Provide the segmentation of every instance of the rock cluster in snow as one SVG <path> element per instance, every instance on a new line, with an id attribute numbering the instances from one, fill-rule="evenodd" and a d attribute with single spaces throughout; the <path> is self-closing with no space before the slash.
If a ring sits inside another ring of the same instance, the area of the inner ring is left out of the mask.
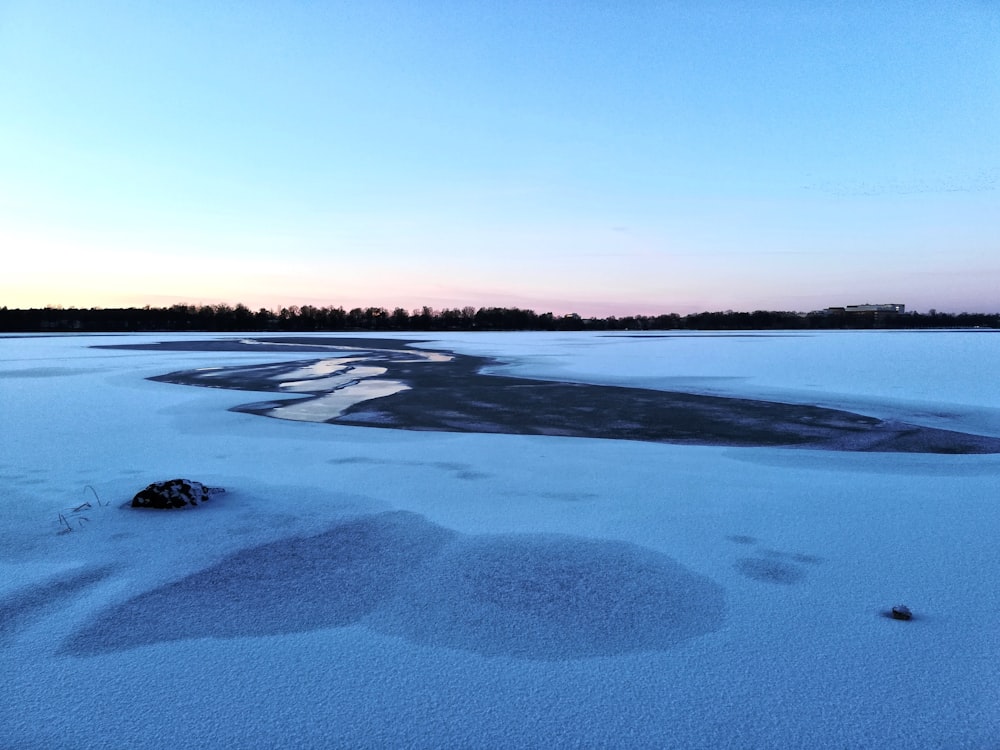
<path id="1" fill-rule="evenodd" d="M 906 621 L 911 620 L 913 616 L 911 611 L 906 605 L 894 605 L 890 611 L 889 616 L 893 619 Z"/>
<path id="2" fill-rule="evenodd" d="M 181 508 L 188 505 L 195 506 L 208 500 L 212 494 L 225 491 L 223 489 L 207 487 L 200 482 L 183 479 L 171 479 L 150 484 L 134 496 L 131 503 L 132 507 L 167 509 Z"/>

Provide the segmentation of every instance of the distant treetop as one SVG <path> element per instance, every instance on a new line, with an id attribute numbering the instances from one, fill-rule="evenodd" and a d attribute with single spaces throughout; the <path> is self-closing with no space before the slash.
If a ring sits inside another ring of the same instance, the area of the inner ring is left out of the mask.
<path id="1" fill-rule="evenodd" d="M 224 331 L 444 331 L 551 330 L 576 331 L 741 330 L 984 328 L 1000 328 L 1000 314 L 970 313 L 949 314 L 932 310 L 927 314 L 904 312 L 903 305 L 856 305 L 804 313 L 783 311 L 705 312 L 681 316 L 675 313 L 586 319 L 577 314 L 557 315 L 516 308 L 489 307 L 434 310 L 428 306 L 411 311 L 398 307 L 391 311 L 381 307 L 358 308 L 297 306 L 252 311 L 243 304 L 190 305 L 180 304 L 161 308 L 71 308 L 51 307 L 27 309 L 0 308 L 0 332 L 78 331 L 83 332 Z"/>

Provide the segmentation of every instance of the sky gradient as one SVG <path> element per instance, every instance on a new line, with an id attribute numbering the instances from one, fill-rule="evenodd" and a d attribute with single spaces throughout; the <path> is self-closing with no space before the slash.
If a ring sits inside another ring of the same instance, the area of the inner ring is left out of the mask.
<path id="1" fill-rule="evenodd" d="M 1000 312 L 1000 4 L 979 1 L 882 3 L 590 2 L 46 2 L 0 2 L 0 307 L 126 306 L 244 302 L 252 308 L 298 304 L 401 307 L 513 306 L 586 315 L 768 309 L 805 311 L 843 304 L 898 302 L 916 310 Z"/>

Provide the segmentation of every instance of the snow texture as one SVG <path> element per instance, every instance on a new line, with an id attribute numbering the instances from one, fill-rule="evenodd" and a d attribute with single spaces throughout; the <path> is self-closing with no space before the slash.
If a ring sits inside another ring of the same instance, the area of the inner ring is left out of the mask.
<path id="1" fill-rule="evenodd" d="M 217 337 L 221 351 L 204 350 L 205 334 L 122 336 L 9 336 L 0 338 L 0 504 L 0 748 L 443 747 L 870 747 L 901 742 L 913 747 L 992 748 L 1000 737 L 1000 641 L 989 617 L 999 610 L 1000 455 L 860 452 L 674 444 L 559 436 L 417 431 L 265 418 L 239 409 L 261 393 L 150 381 L 173 371 L 300 363 L 297 379 L 334 374 L 277 345 L 245 351 L 225 343 L 258 334 Z M 632 387 L 811 405 L 966 434 L 1000 437 L 1000 338 L 990 331 L 711 335 L 433 334 L 419 348 L 497 359 L 488 369 L 508 377 Z M 128 507 L 129 498 L 152 481 L 185 476 L 228 490 L 194 512 L 156 513 Z M 103 349 L 94 346 L 164 342 L 189 342 L 187 350 Z M 302 397 L 290 388 L 267 396 L 276 404 Z M 909 621 L 887 615 L 899 604 L 913 611 Z"/>

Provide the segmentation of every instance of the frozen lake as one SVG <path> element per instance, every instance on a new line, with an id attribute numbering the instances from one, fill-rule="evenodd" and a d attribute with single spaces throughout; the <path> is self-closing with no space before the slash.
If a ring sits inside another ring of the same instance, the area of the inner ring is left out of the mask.
<path id="1" fill-rule="evenodd" d="M 915 747 L 996 748 L 1000 734 L 1000 641 L 989 616 L 1000 610 L 998 455 L 861 452 L 657 443 L 623 439 L 378 428 L 311 421 L 346 409 L 343 395 L 280 420 L 234 409 L 249 403 L 300 398 L 312 377 L 335 389 L 351 379 L 339 355 L 291 353 L 274 347 L 232 351 L 94 348 L 108 345 L 240 340 L 244 335 L 0 336 L 0 472 L 5 488 L 0 536 L 0 748 L 390 747 L 862 747 L 901 742 Z M 495 359 L 486 371 L 502 376 L 818 406 L 935 429 L 1000 438 L 1000 338 L 992 331 L 628 335 L 529 333 L 399 335 L 427 351 Z M 151 481 L 182 476 L 229 490 L 204 506 L 173 513 L 120 507 Z M 173 372 L 233 372 L 275 365 L 284 394 L 149 381 Z M 910 623 L 884 618 L 886 609 L 902 602 L 915 612 Z M 368 396 L 410 393 L 402 379 L 392 391 L 366 385 Z M 450 358 L 425 353 L 429 368 Z"/>

